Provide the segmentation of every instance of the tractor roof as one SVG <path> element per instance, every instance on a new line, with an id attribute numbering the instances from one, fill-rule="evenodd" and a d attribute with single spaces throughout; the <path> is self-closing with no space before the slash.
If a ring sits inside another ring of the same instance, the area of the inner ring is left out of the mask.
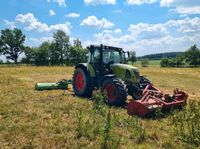
<path id="1" fill-rule="evenodd" d="M 108 46 L 104 45 L 100 44 L 102 45 L 91 45 L 87 48 L 89 49 L 98 48 L 103 48 L 104 50 L 108 49 L 112 49 L 120 51 L 124 50 L 123 49 L 118 47 Z"/>

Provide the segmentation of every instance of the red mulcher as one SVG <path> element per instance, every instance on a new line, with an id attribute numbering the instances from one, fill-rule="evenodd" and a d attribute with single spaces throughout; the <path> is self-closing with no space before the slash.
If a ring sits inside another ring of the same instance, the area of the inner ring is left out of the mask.
<path id="1" fill-rule="evenodd" d="M 129 115 L 136 115 L 142 117 L 143 117 L 157 109 L 163 110 L 165 109 L 169 109 L 175 107 L 181 107 L 185 105 L 186 105 L 186 103 L 188 96 L 186 93 L 177 89 L 174 90 L 174 94 L 170 96 L 169 94 L 164 94 L 162 91 L 155 87 L 151 84 L 150 84 L 146 86 L 146 87 L 143 91 L 141 99 L 137 100 L 134 100 L 127 104 L 127 111 Z"/>

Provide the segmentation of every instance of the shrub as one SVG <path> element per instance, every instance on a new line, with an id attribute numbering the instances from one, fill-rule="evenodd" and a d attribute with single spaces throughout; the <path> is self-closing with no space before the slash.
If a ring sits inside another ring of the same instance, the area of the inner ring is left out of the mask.
<path id="1" fill-rule="evenodd" d="M 169 65 L 169 59 L 167 58 L 163 58 L 162 60 L 161 58 L 160 66 L 163 67 L 168 67 Z"/>
<path id="2" fill-rule="evenodd" d="M 145 59 L 141 61 L 141 66 L 144 67 L 148 67 L 149 63 L 150 62 L 146 59 Z"/>

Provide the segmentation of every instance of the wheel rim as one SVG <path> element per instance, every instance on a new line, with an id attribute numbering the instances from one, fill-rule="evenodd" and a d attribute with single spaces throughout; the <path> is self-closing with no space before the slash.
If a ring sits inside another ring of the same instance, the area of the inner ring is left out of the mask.
<path id="1" fill-rule="evenodd" d="M 83 73 L 79 72 L 81 73 L 76 74 L 75 79 L 75 86 L 78 91 L 82 90 L 83 89 L 84 89 L 85 84 L 84 77 Z"/>
<path id="2" fill-rule="evenodd" d="M 115 101 L 117 97 L 117 92 L 116 87 L 112 84 L 108 84 L 107 86 L 106 84 L 105 91 L 106 93 L 108 98 L 111 102 Z"/>

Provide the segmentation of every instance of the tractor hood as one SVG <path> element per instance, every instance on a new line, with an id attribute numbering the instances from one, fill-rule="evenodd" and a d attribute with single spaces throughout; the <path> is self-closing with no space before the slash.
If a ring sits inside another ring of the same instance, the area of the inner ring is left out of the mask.
<path id="1" fill-rule="evenodd" d="M 140 75 L 137 67 L 134 67 L 130 65 L 124 64 L 111 64 L 111 66 L 110 66 L 112 70 L 112 72 L 120 78 L 124 80 L 129 79 L 131 79 L 133 81 L 139 81 Z"/>
<path id="2" fill-rule="evenodd" d="M 112 63 L 111 68 L 115 68 L 120 69 L 118 68 L 123 69 L 134 70 L 138 71 L 138 68 L 130 65 L 124 64 L 113 64 Z"/>

